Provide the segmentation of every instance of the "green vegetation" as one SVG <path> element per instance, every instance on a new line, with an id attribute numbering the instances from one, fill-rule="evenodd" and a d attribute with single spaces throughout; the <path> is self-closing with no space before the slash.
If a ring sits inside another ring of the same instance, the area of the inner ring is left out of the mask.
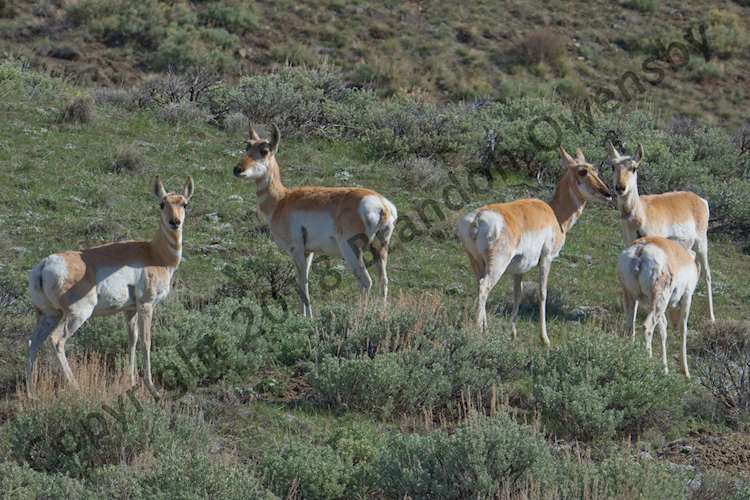
<path id="1" fill-rule="evenodd" d="M 631 104 L 610 112 L 592 101 L 566 101 L 603 73 L 624 69 L 611 60 L 587 75 L 567 45 L 566 32 L 524 29 L 506 46 L 491 28 L 492 10 L 480 2 L 457 24 L 454 9 L 442 9 L 446 21 L 425 40 L 423 27 L 402 33 L 393 15 L 413 19 L 415 5 L 366 6 L 376 13 L 363 18 L 359 3 L 300 4 L 296 9 L 241 2 L 123 2 L 87 0 L 36 6 L 51 25 L 64 19 L 106 46 L 107 53 L 150 69 L 175 69 L 119 88 L 77 86 L 11 59 L 0 64 L 0 163 L 0 306 L 0 486 L 8 497 L 353 498 L 706 498 L 747 493 L 748 478 L 722 461 L 691 455 L 681 462 L 667 452 L 675 439 L 699 439 L 707 447 L 737 449 L 711 440 L 717 436 L 743 447 L 750 415 L 746 368 L 750 310 L 748 240 L 750 172 L 743 133 Z M 475 281 L 452 230 L 459 215 L 482 204 L 531 196 L 548 199 L 559 174 L 557 144 L 581 148 L 595 166 L 605 159 L 604 141 L 614 133 L 630 148 L 642 142 L 647 156 L 640 177 L 643 193 L 689 188 L 708 199 L 711 207 L 711 253 L 717 317 L 729 319 L 709 328 L 702 283 L 694 299 L 690 325 L 690 362 L 695 379 L 684 381 L 677 368 L 679 336 L 669 329 L 669 376 L 645 352 L 641 340 L 624 339 L 614 263 L 622 247 L 618 215 L 611 207 L 589 204 L 552 267 L 548 305 L 551 351 L 539 346 L 534 293 L 523 299 L 517 340 L 509 335 L 510 283 L 505 278 L 489 300 L 490 331 L 481 334 L 472 324 Z M 149 186 L 157 173 L 172 190 L 191 174 L 197 183 L 185 230 L 185 254 L 168 301 L 156 308 L 152 368 L 163 397 L 156 401 L 140 387 L 129 396 L 125 379 L 127 337 L 122 317 L 97 318 L 86 324 L 67 345 L 82 391 L 63 387 L 50 349 L 40 357 L 40 398 L 29 402 L 20 392 L 27 340 L 35 322 L 25 290 L 28 270 L 48 253 L 126 238 L 147 238 L 157 226 L 157 206 Z M 354 185 L 377 189 L 398 205 L 400 218 L 389 263 L 392 302 L 384 314 L 373 290 L 367 309 L 353 302 L 357 284 L 337 259 L 316 258 L 310 280 L 315 320 L 300 317 L 291 262 L 273 243 L 255 211 L 255 186 L 231 178 L 250 123 L 281 126 L 280 165 L 287 185 Z M 722 33 L 716 59 L 706 62 L 693 53 L 688 69 L 696 85 L 730 78 L 742 65 L 744 18 L 709 13 L 711 33 Z M 231 79 L 194 67 L 202 64 L 231 75 L 248 59 L 263 68 L 276 61 L 315 63 L 311 68 L 285 65 Z M 273 29 L 284 14 L 292 33 L 306 25 L 310 38 L 331 52 L 293 38 L 279 44 Z M 628 2 L 630 16 L 663 12 L 664 2 Z M 440 97 L 490 96 L 501 99 L 444 102 Z M 30 15 L 20 9 L 0 22 L 7 27 Z M 489 67 L 512 68 L 512 78 L 486 71 Z M 333 55 L 338 65 L 318 64 L 321 54 Z M 367 62 L 356 64 L 344 55 L 354 50 Z M 532 3 L 512 8 L 529 17 Z M 647 97 L 658 101 L 663 90 L 655 87 Z M 593 33 L 580 23 L 582 43 Z M 560 8 L 557 21 L 575 20 Z M 363 27 L 367 42 L 352 43 Z M 316 12 L 320 17 L 309 26 L 302 21 Z M 632 50 L 657 51 L 645 42 Z"/>

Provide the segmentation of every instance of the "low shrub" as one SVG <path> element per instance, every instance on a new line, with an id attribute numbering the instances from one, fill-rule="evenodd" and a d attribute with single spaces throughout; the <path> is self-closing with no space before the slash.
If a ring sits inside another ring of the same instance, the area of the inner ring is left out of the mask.
<path id="1" fill-rule="evenodd" d="M 135 144 L 121 146 L 117 151 L 109 166 L 109 170 L 114 173 L 125 173 L 133 175 L 139 175 L 145 173 L 150 167 L 143 155 Z"/>
<path id="2" fill-rule="evenodd" d="M 157 116 L 162 120 L 172 125 L 181 124 L 191 124 L 196 125 L 207 122 L 210 118 L 207 112 L 194 103 L 186 101 L 184 102 L 176 102 L 170 103 L 165 106 L 158 109 Z"/>
<path id="3" fill-rule="evenodd" d="M 136 405 L 124 395 L 117 403 L 112 402 L 111 407 L 116 417 L 105 411 L 100 401 L 74 397 L 60 398 L 50 403 L 29 406 L 19 411 L 8 424 L 12 458 L 19 463 L 26 463 L 35 470 L 48 473 L 62 473 L 74 477 L 82 477 L 97 467 L 110 464 L 130 463 L 138 456 L 148 450 L 158 449 L 168 443 L 170 419 L 168 413 L 152 404 L 143 401 Z"/>
<path id="4" fill-rule="evenodd" d="M 706 14 L 704 20 L 706 27 L 706 38 L 709 39 L 711 52 L 721 59 L 728 59 L 746 50 L 750 43 L 750 36 L 745 29 L 742 18 L 737 14 L 729 10 L 715 8 L 709 10 Z"/>
<path id="5" fill-rule="evenodd" d="M 560 35 L 555 33 L 548 28 L 528 33 L 517 45 L 515 49 L 515 54 L 518 60 L 519 64 L 530 65 L 546 64 L 559 72 L 563 72 L 567 64 L 566 47 L 566 40 Z"/>
<path id="6" fill-rule="evenodd" d="M 556 464 L 556 480 L 549 481 L 555 485 L 549 493 L 555 492 L 553 498 L 638 498 L 683 499 L 688 496 L 688 483 L 691 478 L 687 472 L 653 460 L 639 460 L 633 457 L 632 450 L 615 448 L 610 454 L 597 461 L 581 457 L 580 452 L 577 457 L 562 453 Z"/>
<path id="7" fill-rule="evenodd" d="M 59 122 L 64 123 L 70 123 L 85 124 L 91 122 L 95 117 L 95 104 L 93 98 L 90 96 L 87 95 L 83 96 L 77 96 L 69 100 L 60 112 L 59 118 Z"/>
<path id="8" fill-rule="evenodd" d="M 348 472 L 346 465 L 333 449 L 327 446 L 321 447 L 311 446 L 308 442 L 301 440 L 293 440 L 276 453 L 268 454 L 262 463 L 268 477 L 268 483 L 273 491 L 282 497 L 293 497 L 299 495 L 304 498 L 326 499 L 345 498 Z"/>
<path id="9" fill-rule="evenodd" d="M 750 421 L 750 323 L 724 320 L 706 326 L 690 345 L 695 372 L 699 381 L 725 409 L 728 421 L 735 425 L 744 419 Z"/>
<path id="10" fill-rule="evenodd" d="M 62 474 L 38 472 L 27 465 L 20 465 L 8 462 L 0 462 L 0 489 L 3 493 L 3 497 L 7 499 L 52 498 L 95 498 L 86 489 L 83 483 Z"/>
<path id="11" fill-rule="evenodd" d="M 677 422 L 680 417 L 680 402 L 686 386 L 679 374 L 664 375 L 657 363 L 647 357 L 644 348 L 627 340 L 601 333 L 583 335 L 573 339 L 542 357 L 533 369 L 533 392 L 543 416 L 551 430 L 559 434 L 585 441 L 610 439 L 621 433 L 640 431 L 650 426 L 665 426 Z"/>
<path id="12" fill-rule="evenodd" d="M 460 426 L 454 433 L 435 431 L 423 436 L 415 434 L 409 435 L 397 434 L 392 436 L 380 454 L 377 465 L 378 484 L 388 498 L 492 498 L 504 491 L 512 491 L 524 485 L 533 476 L 544 482 L 552 470 L 552 457 L 543 437 L 527 426 L 520 425 L 505 414 L 494 417 L 477 417 Z"/>

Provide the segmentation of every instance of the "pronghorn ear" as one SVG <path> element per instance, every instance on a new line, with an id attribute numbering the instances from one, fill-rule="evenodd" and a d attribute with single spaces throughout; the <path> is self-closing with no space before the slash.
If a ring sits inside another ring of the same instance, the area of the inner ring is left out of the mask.
<path id="1" fill-rule="evenodd" d="M 563 166 L 567 166 L 572 165 L 576 163 L 574 159 L 567 152 L 561 144 L 559 148 L 559 149 L 563 163 Z"/>
<path id="2" fill-rule="evenodd" d="M 183 191 L 183 195 L 186 199 L 186 202 L 189 202 L 194 192 L 194 182 L 192 176 L 188 176 L 186 186 L 185 186 Z"/>
<path id="3" fill-rule="evenodd" d="M 249 138 L 254 141 L 260 141 L 260 138 L 256 131 L 252 125 L 250 125 L 249 130 Z"/>
<path id="4" fill-rule="evenodd" d="M 280 130 L 276 124 L 272 124 L 272 134 L 270 143 L 273 155 L 277 153 L 280 141 Z"/>
<path id="5" fill-rule="evenodd" d="M 634 156 L 634 160 L 636 163 L 640 163 L 643 159 L 644 155 L 644 151 L 642 145 L 643 144 L 638 143 L 637 148 Z"/>
<path id="6" fill-rule="evenodd" d="M 158 176 L 155 179 L 153 189 L 154 195 L 161 201 L 167 194 L 167 193 L 161 180 Z"/>
<path id="7" fill-rule="evenodd" d="M 611 160 L 615 160 L 619 158 L 620 156 L 618 152 L 615 148 L 611 141 L 607 141 L 607 147 L 608 155 Z"/>

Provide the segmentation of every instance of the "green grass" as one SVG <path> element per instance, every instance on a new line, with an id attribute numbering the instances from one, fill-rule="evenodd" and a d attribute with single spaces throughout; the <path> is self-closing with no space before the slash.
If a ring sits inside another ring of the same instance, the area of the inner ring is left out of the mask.
<path id="1" fill-rule="evenodd" d="M 0 285 L 19 298 L 19 304 L 0 313 L 0 387 L 4 396 L 0 411 L 12 415 L 17 402 L 13 390 L 21 377 L 26 343 L 34 322 L 25 295 L 27 271 L 49 253 L 103 243 L 116 238 L 147 238 L 156 230 L 158 203 L 150 192 L 154 175 L 160 175 L 169 190 L 180 189 L 189 174 L 195 179 L 196 189 L 185 227 L 185 259 L 177 272 L 175 288 L 167 304 L 156 309 L 155 350 L 166 352 L 178 338 L 189 338 L 196 323 L 188 323 L 185 311 L 201 301 L 217 300 L 217 292 L 228 279 L 221 271 L 227 265 L 238 265 L 267 243 L 267 237 L 249 229 L 258 228 L 254 184 L 236 180 L 231 173 L 242 151 L 244 136 L 203 123 L 171 125 L 159 120 L 156 113 L 99 105 L 91 124 L 63 124 L 55 121 L 71 86 L 31 73 L 20 76 L 9 73 L 0 82 L 0 109 L 7 125 L 0 130 L 0 187 L 0 250 L 3 254 Z M 451 232 L 457 219 L 468 210 L 489 202 L 501 202 L 529 196 L 551 199 L 552 190 L 514 174 L 487 194 L 473 195 L 465 207 L 455 211 L 441 204 L 443 185 L 428 189 L 405 189 L 399 173 L 388 160 L 374 160 L 369 147 L 357 142 L 302 138 L 283 139 L 278 157 L 286 185 L 357 185 L 377 190 L 396 203 L 402 221 L 407 216 L 424 230 L 416 210 L 425 199 L 439 200 L 446 219 L 433 227 L 447 233 L 441 240 L 425 234 L 407 242 L 398 228 L 389 268 L 392 304 L 428 295 L 436 297 L 453 322 L 474 319 L 475 282 L 461 247 Z M 267 361 L 259 372 L 243 380 L 219 381 L 202 387 L 188 397 L 200 407 L 222 452 L 245 464 L 256 465 L 288 448 L 290 440 L 307 441 L 313 446 L 337 448 L 329 443 L 342 428 L 368 436 L 411 430 L 451 429 L 457 422 L 429 422 L 409 414 L 385 421 L 339 408 L 322 408 L 307 399 L 307 377 L 313 361 L 282 367 L 278 361 Z M 616 259 L 623 246 L 617 212 L 611 207 L 591 204 L 569 234 L 565 246 L 550 275 L 549 333 L 555 348 L 583 335 L 619 335 L 622 314 L 615 270 Z M 750 261 L 730 240 L 712 238 L 710 248 L 716 314 L 718 318 L 750 319 L 750 295 L 746 285 Z M 331 263 L 341 270 L 341 285 L 327 293 L 321 290 L 322 269 L 316 258 L 311 287 L 313 307 L 318 311 L 347 304 L 358 294 L 355 279 L 335 260 Z M 490 336 L 499 336 L 509 329 L 510 278 L 504 277 L 490 296 Z M 519 347 L 531 356 L 542 355 L 534 305 L 524 307 L 519 322 Z M 72 341 L 74 353 L 78 341 L 97 335 L 124 342 L 125 325 L 118 319 L 94 319 Z M 526 376 L 501 389 L 516 413 L 534 419 L 529 403 L 531 380 Z M 109 165 L 125 146 L 136 148 L 150 168 L 143 174 L 113 173 Z M 691 329 L 694 333 L 708 316 L 703 284 L 693 302 Z M 677 371 L 678 336 L 670 330 L 669 355 L 672 371 Z M 293 292 L 286 297 L 294 315 L 300 310 Z M 271 381 L 282 387 L 277 391 L 262 389 Z M 533 269 L 524 279 L 536 282 L 537 271 Z M 160 331 L 170 330 L 170 337 L 160 342 Z M 250 394 L 241 402 L 231 399 L 237 395 Z M 50 357 L 41 363 L 57 363 Z M 465 176 L 457 175 L 465 187 Z"/>

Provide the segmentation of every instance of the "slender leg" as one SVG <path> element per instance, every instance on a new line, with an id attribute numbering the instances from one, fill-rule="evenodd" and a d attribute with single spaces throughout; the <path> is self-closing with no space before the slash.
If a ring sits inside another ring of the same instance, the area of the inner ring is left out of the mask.
<path id="1" fill-rule="evenodd" d="M 512 336 L 514 339 L 517 338 L 517 329 L 516 325 L 520 302 L 522 294 L 522 274 L 513 274 L 513 306 L 511 318 Z"/>
<path id="2" fill-rule="evenodd" d="M 706 281 L 707 292 L 709 305 L 709 316 L 711 322 L 715 322 L 714 308 L 713 304 L 712 287 L 712 278 L 708 260 L 708 243 L 707 238 L 702 239 L 697 242 L 696 249 L 697 256 L 700 261 L 700 267 Z"/>
<path id="3" fill-rule="evenodd" d="M 623 292 L 625 320 L 625 332 L 630 334 L 631 340 L 635 340 L 636 328 L 637 303 L 628 291 Z"/>
<path id="4" fill-rule="evenodd" d="M 311 305 L 311 302 L 309 290 L 309 278 L 312 262 L 315 254 L 311 252 L 307 254 L 305 268 L 305 277 L 304 275 L 305 282 L 304 293 L 306 297 L 308 317 L 312 318 L 313 316 Z"/>
<path id="5" fill-rule="evenodd" d="M 377 247 L 372 244 L 371 250 L 376 266 L 376 272 L 378 273 L 384 308 L 387 308 L 388 284 L 387 268 L 388 252 L 388 246 L 383 246 Z"/>
<path id="6" fill-rule="evenodd" d="M 648 313 L 644 322 L 644 331 L 646 348 L 649 358 L 653 358 L 652 346 L 653 332 L 657 321 L 654 309 L 651 309 Z"/>
<path id="7" fill-rule="evenodd" d="M 128 341 L 129 363 L 129 373 L 132 387 L 136 386 L 136 352 L 138 336 L 138 319 L 136 311 L 125 311 L 124 314 L 128 329 Z"/>
<path id="8" fill-rule="evenodd" d="M 150 360 L 151 338 L 151 330 L 153 311 L 153 305 L 150 303 L 141 303 L 137 305 L 138 326 L 138 330 L 142 338 L 142 345 L 144 361 L 144 375 L 146 386 L 155 398 L 158 398 L 158 393 L 153 383 Z"/>
<path id="9" fill-rule="evenodd" d="M 664 311 L 661 311 L 658 317 L 658 325 L 659 333 L 661 338 L 662 356 L 662 362 L 664 369 L 664 373 L 667 374 L 668 372 L 667 347 L 667 319 Z"/>
<path id="10" fill-rule="evenodd" d="M 372 280 L 364 264 L 362 248 L 356 245 L 351 244 L 345 240 L 339 243 L 340 251 L 350 269 L 357 279 L 360 286 L 360 302 L 366 309 L 369 290 L 372 285 Z"/>
<path id="11" fill-rule="evenodd" d="M 546 321 L 546 301 L 547 293 L 548 277 L 551 265 L 551 260 L 546 255 L 542 255 L 539 262 L 540 269 L 539 296 L 539 310 L 541 334 L 541 338 L 546 347 L 550 347 L 550 341 L 547 334 Z"/>
<path id="12" fill-rule="evenodd" d="M 686 294 L 681 301 L 680 308 L 680 325 L 682 332 L 682 346 L 681 353 L 683 373 L 688 378 L 690 378 L 687 357 L 687 347 L 688 325 L 688 320 L 690 312 L 692 298 L 691 294 Z"/>
<path id="13" fill-rule="evenodd" d="M 51 338 L 55 352 L 62 367 L 63 373 L 67 381 L 76 388 L 80 388 L 74 376 L 68 362 L 65 351 L 65 345 L 68 339 L 70 339 L 80 327 L 90 316 L 93 311 L 93 307 L 91 310 L 78 309 L 74 311 L 70 311 L 64 315 L 60 324 L 51 334 Z"/>
<path id="14" fill-rule="evenodd" d="M 38 351 L 41 346 L 54 329 L 60 324 L 61 316 L 40 315 L 37 322 L 33 335 L 29 342 L 29 349 L 27 357 L 26 374 L 26 381 L 27 395 L 32 398 L 34 389 L 33 372 L 34 366 Z"/>
<path id="15" fill-rule="evenodd" d="M 303 307 L 303 317 L 311 317 L 311 312 L 309 296 L 308 271 L 308 264 L 311 265 L 312 257 L 310 257 L 310 262 L 308 263 L 308 258 L 305 254 L 304 248 L 301 245 L 293 250 L 292 255 L 295 263 L 297 283 L 297 292 Z"/>
<path id="16" fill-rule="evenodd" d="M 490 293 L 497 283 L 505 271 L 511 259 L 501 256 L 495 256 L 496 260 L 492 260 L 485 266 L 487 273 L 479 279 L 478 289 L 477 314 L 477 322 L 482 331 L 486 331 L 488 327 L 486 308 L 486 304 Z"/>

